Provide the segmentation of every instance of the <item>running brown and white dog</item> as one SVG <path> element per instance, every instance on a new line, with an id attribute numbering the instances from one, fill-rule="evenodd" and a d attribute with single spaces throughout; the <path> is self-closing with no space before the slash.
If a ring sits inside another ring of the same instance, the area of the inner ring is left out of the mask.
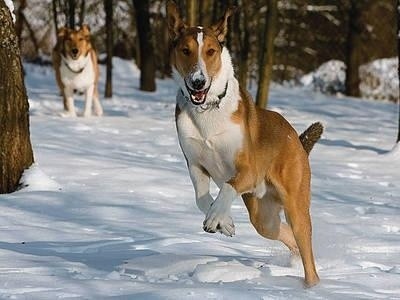
<path id="1" fill-rule="evenodd" d="M 64 106 L 65 112 L 61 115 L 66 116 L 77 116 L 74 103 L 74 91 L 80 91 L 85 93 L 85 106 L 83 116 L 88 117 L 92 115 L 92 106 L 94 106 L 94 111 L 95 115 L 100 116 L 104 113 L 99 99 L 97 85 L 98 85 L 99 71 L 96 52 L 93 47 L 90 40 L 90 30 L 88 25 L 84 25 L 78 30 L 72 29 L 64 27 L 59 30 L 57 36 L 57 43 L 53 51 L 53 65 L 55 69 L 56 80 L 62 94 L 64 102 Z"/>
<path id="2" fill-rule="evenodd" d="M 311 238 L 310 201 L 310 172 L 308 153 L 319 138 L 323 129 L 320 123 L 313 124 L 299 137 L 291 125 L 278 113 L 256 107 L 248 93 L 240 87 L 235 77 L 230 55 L 227 49 L 223 45 L 227 31 L 227 21 L 234 9 L 228 9 L 218 23 L 209 27 L 189 27 L 181 20 L 176 4 L 170 0 L 167 4 L 167 14 L 171 48 L 170 57 L 174 78 L 178 85 L 176 112 L 176 124 L 180 145 L 184 153 L 195 192 L 197 206 L 205 215 L 203 230 L 211 233 L 220 232 L 228 236 L 234 235 L 235 230 L 231 214 L 232 201 L 237 197 L 242 197 L 248 210 L 251 222 L 259 234 L 267 238 L 281 241 L 295 254 L 300 254 L 304 266 L 306 286 L 313 286 L 319 282 L 314 261 Z M 221 188 L 215 200 L 210 194 L 210 178 Z M 279 214 L 283 207 L 287 223 L 282 223 Z"/>

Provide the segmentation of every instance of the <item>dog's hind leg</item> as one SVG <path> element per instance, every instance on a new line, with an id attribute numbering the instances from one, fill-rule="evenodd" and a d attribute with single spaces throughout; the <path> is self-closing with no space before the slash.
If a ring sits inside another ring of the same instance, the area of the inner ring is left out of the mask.
<path id="1" fill-rule="evenodd" d="M 96 84 L 94 88 L 93 96 L 93 100 L 94 112 L 96 116 L 102 116 L 103 114 L 103 109 L 99 99 L 98 89 L 97 84 Z"/>
<path id="2" fill-rule="evenodd" d="M 85 106 L 83 116 L 86 117 L 90 117 L 92 114 L 92 109 L 93 99 L 94 89 L 95 85 L 93 84 L 86 90 L 85 95 Z"/>
<path id="3" fill-rule="evenodd" d="M 291 229 L 287 224 L 282 223 L 279 214 L 282 208 L 281 204 L 271 195 L 267 194 L 261 199 L 251 194 L 244 194 L 243 199 L 248 210 L 251 223 L 259 234 L 264 237 L 269 239 L 281 241 L 288 247 L 292 254 L 298 255 L 298 248 Z"/>
<path id="4" fill-rule="evenodd" d="M 294 194 L 287 194 L 284 202 L 285 212 L 288 217 L 290 223 L 293 231 L 293 234 L 297 243 L 304 267 L 306 285 L 310 287 L 317 284 L 320 281 L 316 271 L 313 254 L 311 237 L 312 233 L 311 220 L 309 212 L 308 198 L 309 196 L 304 190 Z"/>

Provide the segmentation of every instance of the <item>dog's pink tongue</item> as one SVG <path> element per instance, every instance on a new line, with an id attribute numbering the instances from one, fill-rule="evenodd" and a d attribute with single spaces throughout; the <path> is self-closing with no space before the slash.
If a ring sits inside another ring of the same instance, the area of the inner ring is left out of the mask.
<path id="1" fill-rule="evenodd" d="M 200 101 L 202 100 L 205 93 L 205 91 L 200 91 L 198 92 L 197 92 L 194 94 L 195 98 L 195 100 Z"/>

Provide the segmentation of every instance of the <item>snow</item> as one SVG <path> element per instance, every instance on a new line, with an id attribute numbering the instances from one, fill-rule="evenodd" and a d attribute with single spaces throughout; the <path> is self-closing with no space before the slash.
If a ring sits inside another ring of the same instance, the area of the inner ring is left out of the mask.
<path id="1" fill-rule="evenodd" d="M 360 82 L 360 91 L 361 97 L 368 99 L 389 100 L 396 102 L 399 96 L 398 62 L 398 58 L 387 58 L 383 59 L 378 59 L 366 64 L 360 66 L 359 70 Z M 345 91 L 346 66 L 344 62 L 336 60 L 330 60 L 323 64 L 314 71 L 303 76 L 299 79 L 301 85 L 326 94 L 343 94 Z"/>
<path id="2" fill-rule="evenodd" d="M 372 99 L 378 99 L 380 100 L 385 99 L 395 101 L 397 101 L 399 94 L 398 62 L 398 58 L 390 58 L 386 59 L 379 59 L 367 64 L 360 66 L 360 76 L 362 79 L 360 83 L 360 90 L 362 97 Z"/>
<path id="3" fill-rule="evenodd" d="M 12 0 L 5 0 L 5 3 L 6 5 L 9 9 L 12 16 L 13 21 L 15 24 L 16 18 L 14 12 L 14 5 Z"/>
<path id="4" fill-rule="evenodd" d="M 37 164 L 33 164 L 29 169 L 25 171 L 21 178 L 20 183 L 21 187 L 26 191 L 52 191 L 61 190 L 61 186 L 55 181 L 47 176 L 40 168 Z"/>
<path id="5" fill-rule="evenodd" d="M 300 79 L 300 83 L 304 86 L 312 87 L 313 90 L 321 92 L 327 94 L 333 94 L 344 93 L 345 89 L 346 68 L 345 64 L 341 61 L 337 60 L 331 60 L 324 63 L 314 71 L 310 73 L 305 75 Z"/>
<path id="6" fill-rule="evenodd" d="M 232 211 L 237 233 L 233 238 L 203 232 L 202 223 L 204 218 L 195 205 L 194 196 L 184 158 L 179 148 L 174 125 L 174 97 L 177 91 L 172 80 L 157 81 L 158 89 L 156 93 L 139 92 L 139 71 L 132 63 L 114 59 L 114 98 L 103 101 L 106 116 L 99 118 L 61 118 L 62 104 L 51 68 L 25 64 L 27 89 L 30 97 L 31 135 L 36 163 L 24 176 L 22 189 L 12 194 L 0 195 L 0 299 L 197 299 L 398 299 L 400 292 L 400 198 L 399 145 L 392 150 L 397 132 L 397 106 L 392 103 L 381 103 L 347 98 L 337 99 L 302 89 L 276 86 L 271 90 L 271 106 L 287 117 L 299 132 L 315 121 L 321 121 L 326 127 L 322 140 L 316 145 L 310 156 L 313 173 L 312 192 L 313 245 L 321 283 L 312 289 L 303 289 L 303 271 L 300 263 L 292 260 L 287 249 L 278 242 L 264 239 L 258 235 L 249 223 L 243 202 L 234 201 Z M 82 113 L 84 103 L 78 100 L 77 106 Z M 100 85 L 103 94 L 104 76 Z"/>

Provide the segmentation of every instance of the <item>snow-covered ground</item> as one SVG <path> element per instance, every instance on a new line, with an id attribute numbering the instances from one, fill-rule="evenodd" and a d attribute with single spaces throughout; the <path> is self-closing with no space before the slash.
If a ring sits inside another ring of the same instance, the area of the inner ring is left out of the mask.
<path id="1" fill-rule="evenodd" d="M 323 122 L 326 128 L 323 138 L 311 154 L 313 196 L 312 209 L 314 248 L 321 281 L 320 285 L 307 290 L 302 287 L 302 266 L 290 262 L 289 253 L 279 242 L 262 239 L 249 224 L 245 207 L 239 199 L 234 202 L 233 215 L 236 226 L 236 236 L 230 237 L 202 232 L 203 217 L 196 207 L 192 188 L 183 157 L 178 146 L 174 123 L 174 103 L 175 87 L 172 80 L 158 81 L 157 93 L 138 92 L 138 70 L 130 63 L 114 59 L 114 99 L 104 100 L 105 116 L 101 118 L 63 118 L 59 116 L 62 106 L 51 68 L 26 65 L 27 85 L 31 108 L 31 135 L 37 164 L 24 175 L 23 182 L 29 186 L 15 193 L 0 196 L 0 299 L 282 299 L 400 299 L 400 147 L 391 152 L 396 134 L 397 110 L 395 104 L 333 98 L 303 90 L 275 87 L 272 91 L 270 105 L 288 118 L 299 132 L 316 120 Z"/>

